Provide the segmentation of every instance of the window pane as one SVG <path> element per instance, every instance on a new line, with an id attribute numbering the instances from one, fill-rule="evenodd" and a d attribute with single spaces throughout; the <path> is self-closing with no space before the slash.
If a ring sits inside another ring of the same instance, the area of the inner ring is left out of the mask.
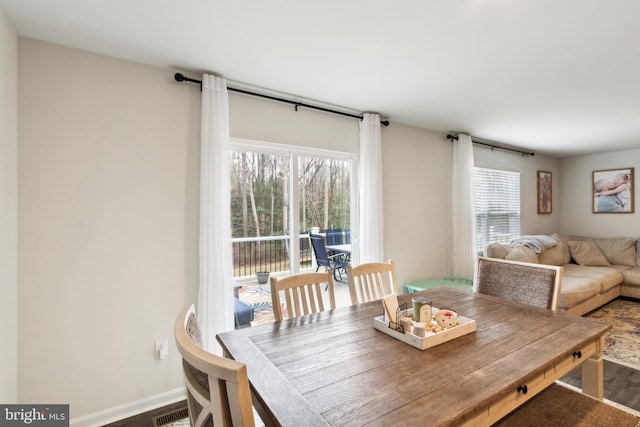
<path id="1" fill-rule="evenodd" d="M 301 233 L 316 227 L 322 230 L 329 228 L 337 228 L 345 230 L 350 228 L 350 199 L 351 165 L 349 161 L 311 157 L 301 157 L 299 162 L 300 222 Z"/>
<path id="2" fill-rule="evenodd" d="M 285 240 L 285 233 L 288 229 L 288 192 L 289 156 L 245 151 L 232 152 L 231 191 L 231 216 L 234 259 L 234 278 L 254 275 L 258 271 L 289 271 L 289 262 Z"/>
<path id="3" fill-rule="evenodd" d="M 520 235 L 520 174 L 516 172 L 475 167 L 475 172 L 476 250 L 480 253 L 487 244 L 495 242 L 509 242 Z"/>

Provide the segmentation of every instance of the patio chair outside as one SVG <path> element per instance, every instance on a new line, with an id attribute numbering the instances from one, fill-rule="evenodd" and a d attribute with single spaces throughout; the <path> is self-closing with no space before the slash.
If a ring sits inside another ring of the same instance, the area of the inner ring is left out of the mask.
<path id="1" fill-rule="evenodd" d="M 343 233 L 342 229 L 332 229 L 334 228 L 325 230 L 326 238 L 326 244 L 329 245 L 339 245 L 343 244 Z"/>
<path id="2" fill-rule="evenodd" d="M 337 280 L 342 281 L 342 273 L 345 272 L 348 263 L 342 260 L 342 254 L 328 255 L 322 235 L 310 234 L 310 238 L 317 264 L 316 273 L 321 266 L 328 270 L 332 270 L 334 279 Z"/>

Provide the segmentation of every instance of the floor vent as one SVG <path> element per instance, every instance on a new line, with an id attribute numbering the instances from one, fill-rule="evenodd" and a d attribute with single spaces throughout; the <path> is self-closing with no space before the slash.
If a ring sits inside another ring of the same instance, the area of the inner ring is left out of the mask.
<path id="1" fill-rule="evenodd" d="M 153 427 L 161 427 L 175 422 L 183 419 L 188 418 L 188 409 L 185 405 L 185 407 L 177 409 L 165 414 L 154 417 L 153 422 Z"/>

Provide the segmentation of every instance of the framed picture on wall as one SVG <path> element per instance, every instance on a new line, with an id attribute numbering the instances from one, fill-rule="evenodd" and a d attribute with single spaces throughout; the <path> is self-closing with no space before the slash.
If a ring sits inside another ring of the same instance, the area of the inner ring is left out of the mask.
<path id="1" fill-rule="evenodd" d="M 634 213 L 633 182 L 633 176 L 634 168 L 619 168 L 621 169 L 598 170 L 592 172 L 592 189 L 593 193 L 592 198 L 593 213 Z"/>
<path id="2" fill-rule="evenodd" d="M 548 214 L 552 213 L 552 176 L 551 172 L 543 171 L 537 171 L 537 210 L 538 214 Z"/>

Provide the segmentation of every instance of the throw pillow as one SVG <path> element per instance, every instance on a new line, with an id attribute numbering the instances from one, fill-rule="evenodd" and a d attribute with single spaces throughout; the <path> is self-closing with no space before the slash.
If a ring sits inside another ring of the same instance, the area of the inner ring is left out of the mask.
<path id="1" fill-rule="evenodd" d="M 577 239 L 571 239 L 566 235 L 556 234 L 552 234 L 552 237 L 554 237 L 560 241 L 559 246 L 561 246 L 563 253 L 563 264 L 567 264 L 571 262 L 571 255 L 568 246 L 568 241 L 571 240 L 579 240 Z"/>
<path id="2" fill-rule="evenodd" d="M 589 266 L 610 266 L 609 262 L 600 249 L 594 241 L 587 240 L 585 241 L 569 241 L 568 244 L 572 258 L 580 265 Z"/>
<path id="3" fill-rule="evenodd" d="M 558 244 L 543 251 L 542 253 L 538 254 L 539 262 L 540 264 L 560 266 L 566 263 L 564 252 L 564 246 L 562 242 L 558 236 L 552 235 L 553 238 L 558 241 Z"/>

